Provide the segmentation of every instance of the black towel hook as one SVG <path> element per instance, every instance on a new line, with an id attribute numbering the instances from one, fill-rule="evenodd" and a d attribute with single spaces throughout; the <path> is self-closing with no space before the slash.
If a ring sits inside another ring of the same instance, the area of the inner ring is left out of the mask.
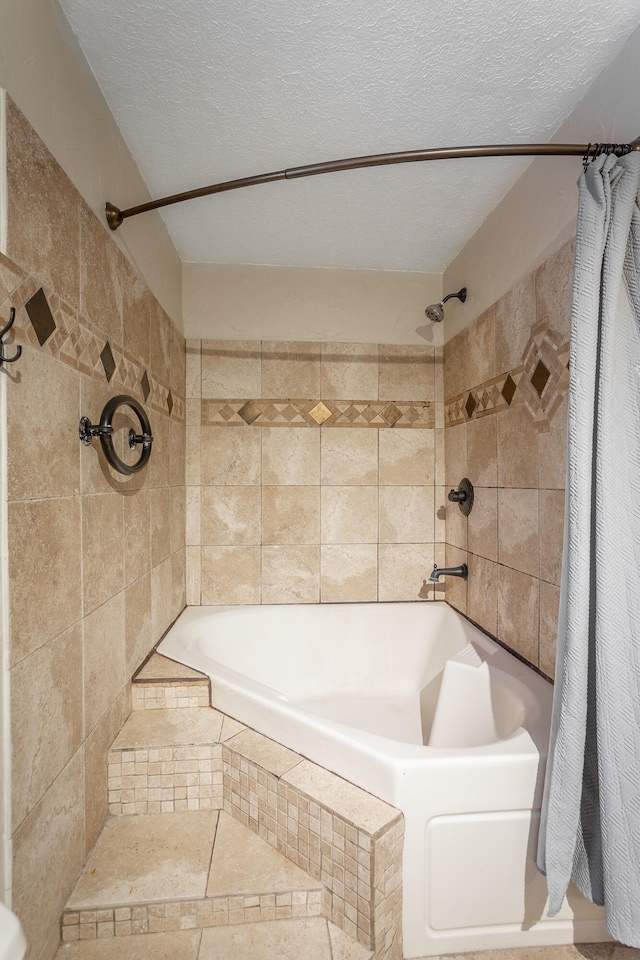
<path id="1" fill-rule="evenodd" d="M 16 348 L 15 356 L 11 357 L 5 355 L 4 349 L 6 345 L 4 341 L 5 336 L 10 330 L 14 324 L 16 312 L 14 307 L 11 307 L 10 312 L 10 317 L 8 322 L 0 331 L 0 367 L 5 363 L 12 363 L 18 360 L 22 353 L 22 346 L 18 344 Z"/>

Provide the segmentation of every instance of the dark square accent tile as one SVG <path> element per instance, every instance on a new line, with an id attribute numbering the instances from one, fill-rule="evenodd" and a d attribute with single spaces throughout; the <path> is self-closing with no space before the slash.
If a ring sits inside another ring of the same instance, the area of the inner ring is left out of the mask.
<path id="1" fill-rule="evenodd" d="M 467 417 L 469 419 L 472 417 L 477 405 L 477 402 L 472 392 L 470 392 L 467 399 L 465 406 Z"/>
<path id="2" fill-rule="evenodd" d="M 550 372 L 545 365 L 542 360 L 539 360 L 531 378 L 531 382 L 539 397 L 541 397 L 548 380 L 550 376 Z"/>
<path id="3" fill-rule="evenodd" d="M 390 404 L 381 412 L 381 416 L 390 427 L 394 426 L 397 421 L 402 417 L 402 414 L 394 404 Z"/>
<path id="4" fill-rule="evenodd" d="M 146 369 L 140 382 L 140 383 L 145 401 L 147 400 L 150 392 L 150 386 L 148 377 Z"/>
<path id="5" fill-rule="evenodd" d="M 56 325 L 45 295 L 41 287 L 25 304 L 26 310 L 39 342 L 41 347 L 56 329 Z"/>
<path id="6" fill-rule="evenodd" d="M 516 389 L 516 385 L 510 374 L 508 374 L 504 384 L 501 392 L 503 397 L 508 405 L 510 406 L 514 396 Z"/>
<path id="7" fill-rule="evenodd" d="M 107 380 L 110 381 L 116 368 L 116 364 L 112 352 L 109 342 L 107 341 L 100 355 L 100 356 Z"/>
<path id="8" fill-rule="evenodd" d="M 252 400 L 249 400 L 241 407 L 238 413 L 243 420 L 250 426 L 260 415 L 260 410 Z"/>
<path id="9" fill-rule="evenodd" d="M 171 415 L 172 409 L 173 409 L 174 403 L 172 395 L 171 390 L 169 390 L 167 398 L 167 404 L 169 415 Z"/>

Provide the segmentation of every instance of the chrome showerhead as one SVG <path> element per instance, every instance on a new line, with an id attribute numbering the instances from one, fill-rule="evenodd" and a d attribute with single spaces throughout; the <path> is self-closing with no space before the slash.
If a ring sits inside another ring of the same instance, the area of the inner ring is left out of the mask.
<path id="1" fill-rule="evenodd" d="M 442 322 L 444 318 L 444 312 L 443 308 L 445 303 L 452 298 L 458 298 L 463 304 L 466 300 L 467 294 L 467 287 L 463 287 L 459 292 L 450 294 L 444 297 L 443 300 L 438 303 L 429 305 L 425 310 L 425 314 L 430 321 L 435 322 Z"/>

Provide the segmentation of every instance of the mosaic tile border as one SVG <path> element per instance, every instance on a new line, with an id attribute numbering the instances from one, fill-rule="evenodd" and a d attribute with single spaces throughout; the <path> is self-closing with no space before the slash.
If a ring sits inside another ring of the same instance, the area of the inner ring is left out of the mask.
<path id="1" fill-rule="evenodd" d="M 141 363 L 121 345 L 110 340 L 87 319 L 81 317 L 48 286 L 40 283 L 34 275 L 27 274 L 4 254 L 0 254 L 0 273 L 9 295 L 0 305 L 0 316 L 8 315 L 11 305 L 17 310 L 14 331 L 16 341 L 46 352 L 67 365 L 101 382 L 106 382 L 145 403 L 154 410 L 182 423 L 186 420 L 186 399 L 174 393 L 168 384 Z M 33 297 L 44 299 L 56 327 L 49 332 L 50 327 L 37 333 L 38 316 L 42 314 L 43 303 L 37 312 L 31 308 L 36 324 L 31 321 L 27 304 L 33 305 Z"/>
<path id="2" fill-rule="evenodd" d="M 221 744 L 177 747 L 110 750 L 108 756 L 108 796 L 109 812 L 114 815 L 133 815 L 221 809 L 223 800 L 223 769 Z"/>
<path id="3" fill-rule="evenodd" d="M 397 402 L 365 400 L 324 401 L 316 399 L 263 399 L 201 399 L 200 426 L 315 427 L 344 427 L 412 429 L 432 429 L 436 426 L 435 402 Z"/>
<path id="4" fill-rule="evenodd" d="M 198 680 L 194 678 L 171 682 L 164 680 L 146 680 L 132 683 L 132 710 L 138 710 L 210 707 L 210 701 L 209 680 Z"/>
<path id="5" fill-rule="evenodd" d="M 569 365 L 570 343 L 565 341 L 544 321 L 532 326 L 529 340 L 523 353 L 520 365 L 450 399 L 445 402 L 445 426 L 453 426 L 524 404 L 538 431 L 546 432 L 569 387 Z"/>
<path id="6" fill-rule="evenodd" d="M 66 911 L 62 917 L 61 937 L 63 942 L 128 936 L 191 929 L 203 929 L 207 927 L 259 922 L 278 919 L 324 916 L 324 892 L 321 888 L 242 896 L 231 896 L 150 904 L 131 905 L 88 911 Z"/>

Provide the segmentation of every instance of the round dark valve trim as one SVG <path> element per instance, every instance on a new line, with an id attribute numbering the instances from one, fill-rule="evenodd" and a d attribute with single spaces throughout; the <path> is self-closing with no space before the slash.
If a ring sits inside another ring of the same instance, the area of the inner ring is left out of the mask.
<path id="1" fill-rule="evenodd" d="M 452 502 L 457 502 L 461 512 L 464 516 L 468 516 L 472 510 L 474 499 L 474 490 L 472 485 L 468 478 L 463 478 L 460 482 L 457 490 L 451 489 L 448 495 L 448 499 Z"/>
<path id="2" fill-rule="evenodd" d="M 142 469 L 150 458 L 153 440 L 149 419 L 143 407 L 135 398 L 125 395 L 118 395 L 107 402 L 100 417 L 100 439 L 103 451 L 108 462 L 115 470 L 124 475 L 133 475 Z M 141 434 L 137 435 L 129 431 L 129 445 L 133 449 L 137 443 L 142 447 L 140 457 L 135 464 L 126 464 L 116 453 L 113 442 L 113 435 L 112 420 L 116 410 L 121 406 L 129 406 L 136 414 L 140 422 Z"/>

